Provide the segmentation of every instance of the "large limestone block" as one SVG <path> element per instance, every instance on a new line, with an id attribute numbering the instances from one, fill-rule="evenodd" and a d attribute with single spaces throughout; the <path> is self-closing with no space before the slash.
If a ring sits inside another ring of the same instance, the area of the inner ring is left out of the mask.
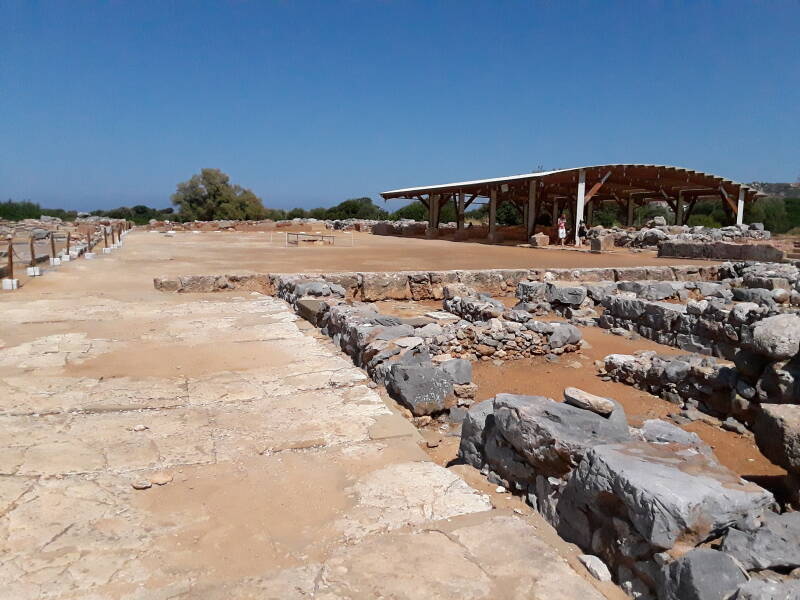
<path id="1" fill-rule="evenodd" d="M 387 389 L 394 398 L 409 408 L 415 416 L 429 415 L 449 408 L 449 402 L 453 397 L 453 378 L 441 368 L 431 365 L 415 365 L 393 364 L 385 382 Z"/>
<path id="2" fill-rule="evenodd" d="M 558 402 L 542 396 L 521 396 L 509 394 L 498 394 L 494 401 L 495 422 L 499 432 L 537 471 L 544 475 L 563 476 L 579 463 L 588 449 L 594 445 L 629 440 L 628 428 L 624 413 L 620 407 L 607 419 L 593 412 Z"/>
<path id="3" fill-rule="evenodd" d="M 740 586 L 747 581 L 747 576 L 731 557 L 722 552 L 702 547 L 691 551 L 665 568 L 663 586 L 659 594 L 659 600 L 723 600 L 732 596 Z"/>
<path id="4" fill-rule="evenodd" d="M 794 357 L 800 350 L 800 317 L 793 314 L 782 314 L 766 318 L 758 322 L 753 329 L 753 336 L 751 344 L 752 349 L 760 354 L 776 360 L 784 360 Z"/>
<path id="5" fill-rule="evenodd" d="M 734 524 L 757 518 L 768 510 L 775 500 L 769 492 L 750 482 L 745 481 L 710 457 L 690 447 L 674 444 L 653 444 L 633 440 L 627 443 L 599 445 L 589 449 L 567 485 L 558 508 L 562 524 L 576 525 L 575 516 L 595 515 L 597 519 L 604 520 L 612 516 L 608 511 L 624 516 L 644 539 L 657 549 L 671 549 L 678 541 L 695 545 Z M 563 532 L 569 537 L 580 540 L 587 532 L 567 529 Z"/>
<path id="6" fill-rule="evenodd" d="M 458 455 L 468 463 L 477 468 L 481 468 L 484 463 L 484 448 L 488 431 L 494 426 L 493 405 L 494 398 L 491 398 L 474 404 L 469 408 L 462 424 L 462 431 Z"/>
<path id="7" fill-rule="evenodd" d="M 363 273 L 362 294 L 362 299 L 367 302 L 370 302 L 389 299 L 407 299 L 411 298 L 411 293 L 407 274 L 403 273 Z"/>
<path id="8" fill-rule="evenodd" d="M 795 473 L 800 473 L 800 405 L 778 404 L 762 404 L 757 414 L 753 427 L 756 443 L 763 454 L 773 462 Z"/>
<path id="9" fill-rule="evenodd" d="M 741 531 L 737 529 L 730 529 L 724 540 L 721 549 L 733 556 L 748 570 L 780 569 L 792 570 L 800 565 L 800 512 L 779 514 L 767 514 L 761 527 L 753 531 Z"/>

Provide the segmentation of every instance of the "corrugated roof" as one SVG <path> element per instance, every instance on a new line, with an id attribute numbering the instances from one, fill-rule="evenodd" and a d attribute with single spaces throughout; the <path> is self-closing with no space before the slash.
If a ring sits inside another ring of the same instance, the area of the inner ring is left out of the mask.
<path id="1" fill-rule="evenodd" d="M 529 173 L 499 177 L 414 187 L 391 190 L 381 193 L 381 197 L 402 197 L 408 195 L 416 195 L 438 190 L 464 188 L 479 186 L 495 183 L 505 183 L 523 180 L 538 179 L 545 179 L 549 176 L 558 174 L 592 169 L 633 168 L 640 167 L 662 169 L 669 172 L 679 172 L 688 174 L 687 181 L 693 177 L 702 178 L 712 178 L 725 185 L 744 188 L 749 194 L 762 195 L 757 189 L 741 183 L 711 174 L 675 166 L 625 163 L 613 164 L 595 165 Z"/>

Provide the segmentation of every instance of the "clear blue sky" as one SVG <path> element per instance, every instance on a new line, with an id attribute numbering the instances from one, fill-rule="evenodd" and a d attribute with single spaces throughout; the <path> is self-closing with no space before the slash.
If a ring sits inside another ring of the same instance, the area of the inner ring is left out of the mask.
<path id="1" fill-rule="evenodd" d="M 176 184 L 204 167 L 219 167 L 263 198 L 267 207 L 320 206 L 397 187 L 527 172 L 535 169 L 612 162 L 666 163 L 708 171 L 737 180 L 794 181 L 800 174 L 800 1 L 685 1 L 573 2 L 368 0 L 169 2 L 0 0 L 0 198 L 31 199 L 49 207 L 92 209 L 140 203 L 166 207 Z"/>

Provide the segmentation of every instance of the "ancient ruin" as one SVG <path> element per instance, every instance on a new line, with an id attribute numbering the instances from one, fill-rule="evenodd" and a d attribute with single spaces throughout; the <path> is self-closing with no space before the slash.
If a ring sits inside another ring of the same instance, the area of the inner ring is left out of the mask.
<path id="1" fill-rule="evenodd" d="M 443 252 L 456 242 L 425 239 L 427 223 L 392 232 L 379 222 L 152 223 L 147 227 L 95 220 L 84 223 L 25 223 L 12 234 L 46 242 L 68 237 L 71 246 L 57 245 L 41 274 L 1 299 L 13 325 L 4 332 L 0 353 L 4 397 L 5 543 L 11 550 L 3 569 L 15 598 L 118 596 L 152 586 L 201 597 L 352 597 L 414 585 L 443 597 L 640 598 L 794 598 L 798 593 L 800 566 L 800 449 L 800 270 L 760 227 L 676 232 L 659 223 L 638 231 L 591 229 L 602 248 L 547 250 L 547 244 L 458 245 L 459 255 L 439 261 L 426 258 L 432 246 Z M 264 560 L 238 557 L 250 520 L 221 521 L 217 503 L 248 490 L 252 500 L 236 500 L 243 514 L 286 513 L 292 522 L 279 528 L 267 515 L 254 517 L 271 550 L 256 537 L 242 546 Z M 672 258 L 671 243 L 756 248 L 755 259 Z M 409 257 L 382 270 L 364 270 L 365 258 L 402 245 Z M 219 550 L 237 556 L 223 575 L 203 569 L 202 554 Z M 327 231 L 330 244 L 287 244 L 287 232 Z M 399 581 L 385 581 L 386 568 L 397 569 L 400 559 L 414 565 Z M 176 555 L 172 536 L 191 549 L 189 556 Z M 84 263 L 98 244 L 113 250 Z M 177 582 L 168 575 L 178 568 L 189 575 Z M 309 477 L 315 492 L 298 497 Z M 47 296 L 48 282 L 57 283 L 58 295 Z M 458 567 L 459 579 L 440 575 Z"/>

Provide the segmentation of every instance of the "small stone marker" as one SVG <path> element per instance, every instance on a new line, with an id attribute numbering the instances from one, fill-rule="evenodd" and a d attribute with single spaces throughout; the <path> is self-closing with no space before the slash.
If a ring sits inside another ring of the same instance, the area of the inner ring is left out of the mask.
<path id="1" fill-rule="evenodd" d="M 611 414 L 615 407 L 614 403 L 610 400 L 606 398 L 594 395 L 574 387 L 567 387 L 564 391 L 564 399 L 565 403 L 587 410 L 594 412 L 602 416 L 607 416 Z"/>

